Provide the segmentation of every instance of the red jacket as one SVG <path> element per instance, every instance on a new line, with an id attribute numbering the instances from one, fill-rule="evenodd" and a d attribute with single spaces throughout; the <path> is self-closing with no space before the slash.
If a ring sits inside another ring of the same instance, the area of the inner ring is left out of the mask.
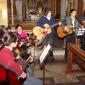
<path id="1" fill-rule="evenodd" d="M 23 71 L 15 61 L 14 58 L 12 51 L 5 47 L 1 50 L 0 51 L 0 64 L 5 65 L 6 66 L 17 74 L 18 74 L 18 76 L 22 74 Z"/>

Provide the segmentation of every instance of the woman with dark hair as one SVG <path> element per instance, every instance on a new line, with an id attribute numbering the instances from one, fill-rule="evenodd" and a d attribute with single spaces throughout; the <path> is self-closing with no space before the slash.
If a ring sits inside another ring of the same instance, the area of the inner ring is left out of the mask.
<path id="1" fill-rule="evenodd" d="M 26 78 L 26 79 L 23 84 L 24 85 L 42 85 L 41 81 L 33 77 L 30 77 L 29 74 L 25 73 L 22 69 L 15 61 L 15 59 L 12 51 L 14 47 L 15 48 L 17 45 L 18 39 L 15 33 L 11 32 L 8 32 L 4 33 L 4 34 L 1 41 L 0 46 L 0 64 L 6 67 L 12 71 L 16 74 L 18 78 L 22 78 L 22 79 Z"/>
<path id="2" fill-rule="evenodd" d="M 17 37 L 15 33 L 12 33 L 12 32 L 7 32 L 3 35 L 3 37 L 2 37 L 2 44 L 0 44 L 1 45 L 3 46 L 3 48 L 1 47 L 2 49 L 0 50 L 0 64 L 2 64 L 10 68 L 11 69 L 19 76 L 20 76 L 24 78 L 26 77 L 26 73 L 23 72 L 22 69 L 20 69 L 19 65 L 14 60 L 13 54 L 12 51 L 14 47 L 16 47 L 17 46 L 17 40 L 19 39 Z M 3 45 L 2 45 L 3 44 Z"/>

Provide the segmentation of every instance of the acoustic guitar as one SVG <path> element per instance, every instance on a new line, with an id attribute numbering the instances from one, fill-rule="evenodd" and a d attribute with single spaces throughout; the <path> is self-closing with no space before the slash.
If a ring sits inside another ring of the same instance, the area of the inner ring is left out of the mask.
<path id="1" fill-rule="evenodd" d="M 17 48 L 16 47 L 13 51 L 13 53 L 16 58 L 17 59 L 15 59 L 17 63 L 23 70 L 24 71 L 26 71 L 27 68 L 30 63 L 34 63 L 32 62 L 34 61 L 30 62 L 31 56 L 31 54 L 28 55 L 28 59 L 27 57 L 25 59 L 21 56 L 24 52 L 25 56 L 27 56 L 27 54 L 25 52 L 27 51 L 19 52 L 21 51 Z"/>
<path id="2" fill-rule="evenodd" d="M 85 27 L 85 21 L 82 21 L 81 24 L 82 25 Z"/>
<path id="3" fill-rule="evenodd" d="M 33 29 L 33 33 L 36 37 L 37 40 L 42 40 L 45 36 L 46 38 L 46 35 L 51 33 L 51 28 L 55 27 L 55 26 L 59 24 L 57 23 L 51 26 L 50 25 L 46 23 L 45 25 L 44 23 L 44 28 L 43 28 L 39 26 L 34 27 Z"/>
<path id="4" fill-rule="evenodd" d="M 63 38 L 68 35 L 73 33 L 73 29 L 72 25 L 68 25 L 66 26 L 64 27 L 66 28 L 62 28 L 60 25 L 57 29 L 57 34 L 59 38 Z"/>

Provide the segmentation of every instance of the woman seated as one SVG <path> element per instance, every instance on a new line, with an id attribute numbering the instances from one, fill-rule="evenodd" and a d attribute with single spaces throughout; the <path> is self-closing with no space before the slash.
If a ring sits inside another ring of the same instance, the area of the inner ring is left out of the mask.
<path id="1" fill-rule="evenodd" d="M 6 66 L 6 67 L 14 72 L 16 73 L 14 74 L 16 74 L 18 78 L 22 78 L 22 79 L 26 78 L 26 79 L 23 84 L 24 85 L 42 85 L 42 82 L 39 80 L 33 77 L 31 77 L 30 78 L 29 73 L 25 73 L 22 69 L 23 68 L 19 66 L 15 61 L 15 59 L 12 51 L 14 47 L 15 48 L 17 45 L 18 39 L 15 33 L 11 32 L 5 32 L 7 33 L 3 33 L 5 34 L 3 35 L 1 40 L 0 41 L 0 64 Z"/>

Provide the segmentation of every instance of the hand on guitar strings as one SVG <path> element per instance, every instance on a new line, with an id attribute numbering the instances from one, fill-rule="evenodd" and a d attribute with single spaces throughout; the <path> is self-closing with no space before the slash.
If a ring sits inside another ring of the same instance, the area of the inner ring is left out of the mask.
<path id="1" fill-rule="evenodd" d="M 72 33 L 72 29 L 73 31 L 72 27 L 73 29 L 72 25 L 68 25 L 64 27 L 64 32 L 66 32 L 68 34 Z"/>
<path id="2" fill-rule="evenodd" d="M 58 25 L 62 25 L 62 22 L 60 21 L 59 20 Z"/>

